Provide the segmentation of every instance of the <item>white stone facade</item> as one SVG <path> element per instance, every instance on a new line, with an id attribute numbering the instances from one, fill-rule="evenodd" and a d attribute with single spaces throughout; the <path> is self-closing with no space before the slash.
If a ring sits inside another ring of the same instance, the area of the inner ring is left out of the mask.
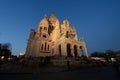
<path id="1" fill-rule="evenodd" d="M 40 22 L 38 26 L 38 27 L 37 31 L 36 31 L 32 29 L 31 30 L 27 46 L 26 51 L 26 52 L 25 56 L 28 57 L 39 57 L 43 56 L 41 57 L 50 56 L 66 56 L 70 57 L 73 56 L 78 57 L 82 55 L 86 56 L 87 58 L 88 56 L 87 51 L 85 43 L 82 39 L 80 40 L 79 41 L 76 33 L 76 29 L 73 27 L 71 27 L 68 20 L 64 20 L 62 24 L 61 25 L 59 21 L 55 16 L 53 12 L 50 17 L 45 16 Z M 81 55 L 80 50 L 81 48 L 82 53 Z"/>

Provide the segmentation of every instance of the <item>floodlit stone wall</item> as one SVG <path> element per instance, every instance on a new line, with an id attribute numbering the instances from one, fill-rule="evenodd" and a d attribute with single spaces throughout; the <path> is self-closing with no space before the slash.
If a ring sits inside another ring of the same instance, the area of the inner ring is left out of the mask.
<path id="1" fill-rule="evenodd" d="M 73 57 L 78 57 L 82 55 L 86 56 L 87 58 L 88 56 L 86 46 L 83 38 L 82 37 L 79 41 L 78 39 L 75 27 L 71 27 L 69 22 L 68 20 L 64 20 L 62 24 L 61 25 L 58 19 L 54 14 L 53 12 L 50 17 L 44 16 L 44 17 L 40 22 L 38 26 L 38 27 L 37 31 L 36 31 L 32 29 L 31 28 L 30 34 L 27 45 L 26 52 L 25 56 L 28 57 L 39 57 L 43 56 L 41 57 L 52 56 L 64 56 L 71 57 L 75 56 Z"/>

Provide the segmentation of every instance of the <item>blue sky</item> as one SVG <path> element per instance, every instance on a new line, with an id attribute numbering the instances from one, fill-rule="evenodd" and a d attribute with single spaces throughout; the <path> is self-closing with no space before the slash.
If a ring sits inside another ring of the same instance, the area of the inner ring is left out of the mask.
<path id="1" fill-rule="evenodd" d="M 25 52 L 25 50 L 27 45 L 27 41 L 29 36 L 30 30 L 32 28 L 36 30 L 40 21 L 44 16 L 45 14 L 49 16 L 51 14 L 52 10 L 61 23 L 64 19 L 68 19 L 70 21 L 70 25 L 76 27 L 78 35 L 78 37 L 83 36 L 85 36 L 84 37 L 89 54 L 95 51 L 99 51 L 102 52 L 109 49 L 114 50 L 120 50 L 120 0 L 0 0 L 0 43 L 6 43 L 8 42 L 12 44 L 12 53 L 16 55 L 21 52 Z"/>

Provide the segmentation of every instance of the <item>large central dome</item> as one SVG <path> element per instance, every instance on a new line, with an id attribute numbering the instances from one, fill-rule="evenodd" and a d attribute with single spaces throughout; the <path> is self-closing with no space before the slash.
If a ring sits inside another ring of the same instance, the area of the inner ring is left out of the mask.
<path id="1" fill-rule="evenodd" d="M 52 12 L 52 13 L 48 20 L 51 22 L 53 22 L 60 21 L 58 19 L 54 14 L 54 12 Z"/>

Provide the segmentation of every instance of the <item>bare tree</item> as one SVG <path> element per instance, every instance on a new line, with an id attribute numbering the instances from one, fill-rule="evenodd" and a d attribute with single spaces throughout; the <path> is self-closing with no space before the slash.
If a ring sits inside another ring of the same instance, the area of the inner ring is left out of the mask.
<path id="1" fill-rule="evenodd" d="M 7 49 L 11 51 L 12 48 L 10 43 L 6 43 L 2 45 L 2 49 Z"/>

